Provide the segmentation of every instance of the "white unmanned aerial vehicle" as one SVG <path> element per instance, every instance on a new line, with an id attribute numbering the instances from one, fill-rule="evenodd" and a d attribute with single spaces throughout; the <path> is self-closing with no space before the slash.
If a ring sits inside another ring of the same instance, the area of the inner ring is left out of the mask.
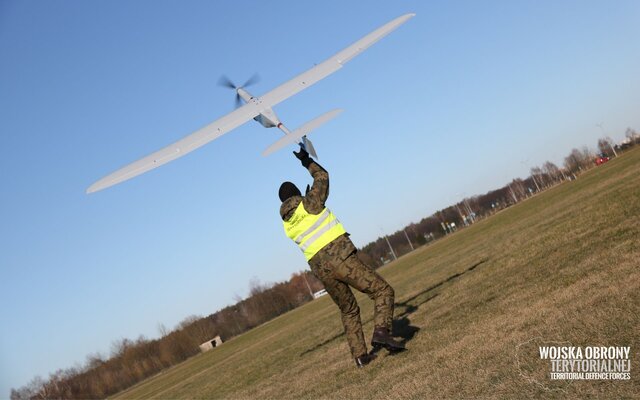
<path id="1" fill-rule="evenodd" d="M 237 87 L 226 78 L 221 78 L 221 84 L 236 90 L 236 101 L 244 100 L 245 104 L 226 115 L 195 132 L 168 146 L 120 169 L 94 183 L 87 189 L 87 193 L 93 193 L 124 181 L 146 172 L 180 157 L 198 148 L 232 130 L 251 119 L 255 120 L 265 127 L 277 127 L 286 135 L 266 149 L 262 154 L 267 155 L 285 146 L 303 140 L 300 144 L 313 156 L 317 158 L 312 144 L 306 137 L 310 132 L 338 115 L 342 110 L 338 109 L 330 111 L 305 124 L 292 132 L 287 129 L 278 118 L 271 107 L 294 95 L 340 69 L 343 65 L 407 21 L 415 15 L 411 13 L 399 17 L 382 26 L 326 60 L 260 97 L 255 97 L 242 87 Z M 244 86 L 251 83 L 251 78 Z"/>

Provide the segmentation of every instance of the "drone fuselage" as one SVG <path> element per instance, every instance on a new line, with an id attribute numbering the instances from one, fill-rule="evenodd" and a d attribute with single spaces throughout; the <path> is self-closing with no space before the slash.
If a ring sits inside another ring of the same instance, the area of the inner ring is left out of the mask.
<path id="1" fill-rule="evenodd" d="M 286 135 L 290 131 L 283 125 L 273 110 L 269 107 L 263 110 L 262 110 L 260 114 L 253 119 L 259 123 L 266 128 L 279 127 Z M 251 102 L 259 105 L 262 101 L 259 97 L 255 97 L 249 93 L 246 89 L 242 88 L 237 88 L 236 90 L 239 96 L 247 103 Z"/>

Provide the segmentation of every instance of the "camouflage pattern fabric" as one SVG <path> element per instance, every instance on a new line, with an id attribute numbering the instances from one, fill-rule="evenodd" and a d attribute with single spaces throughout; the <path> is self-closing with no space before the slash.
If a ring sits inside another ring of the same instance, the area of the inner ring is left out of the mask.
<path id="1" fill-rule="evenodd" d="M 374 322 L 375 328 L 382 327 L 391 330 L 394 304 L 394 290 L 383 278 L 372 269 L 360 261 L 355 250 L 344 259 L 340 255 L 347 241 L 347 247 L 353 247 L 351 241 L 345 236 L 341 236 L 316 254 L 309 262 L 314 275 L 320 279 L 331 298 L 339 306 L 346 336 L 351 353 L 354 358 L 359 357 L 367 353 L 367 349 L 363 334 L 359 306 L 349 286 L 367 294 L 374 302 Z"/>
<path id="2" fill-rule="evenodd" d="M 338 306 L 340 310 L 347 340 L 353 357 L 359 357 L 367 353 L 367 349 L 363 334 L 359 307 L 349 286 L 366 294 L 375 302 L 374 323 L 376 328 L 381 327 L 391 330 L 394 302 L 394 292 L 391 286 L 378 274 L 372 269 L 361 262 L 357 255 L 357 249 L 349 238 L 348 233 L 339 237 L 323 248 L 309 261 L 312 271 L 324 285 L 329 295 Z M 299 204 L 303 202 L 306 211 L 312 214 L 319 214 L 324 210 L 329 191 L 329 176 L 326 170 L 314 161 L 307 167 L 313 178 L 313 185 L 304 196 L 294 196 L 284 201 L 281 206 L 280 213 L 282 219 L 286 221 L 292 216 Z"/>
<path id="3" fill-rule="evenodd" d="M 283 220 L 287 220 L 291 217 L 302 200 L 305 211 L 311 214 L 318 214 L 322 212 L 325 207 L 325 203 L 328 197 L 329 191 L 329 177 L 328 172 L 315 162 L 311 162 L 308 169 L 313 178 L 313 185 L 304 197 L 300 196 L 294 196 L 284 201 L 281 206 L 280 210 L 280 214 Z"/>

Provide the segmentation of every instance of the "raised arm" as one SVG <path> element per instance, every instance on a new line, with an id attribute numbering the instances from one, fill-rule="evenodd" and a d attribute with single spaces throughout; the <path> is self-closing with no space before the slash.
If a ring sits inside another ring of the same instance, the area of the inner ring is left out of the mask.
<path id="1" fill-rule="evenodd" d="M 313 179 L 313 183 L 311 187 L 307 187 L 307 190 L 303 198 L 303 205 L 308 212 L 314 214 L 319 214 L 325 207 L 325 203 L 329 194 L 329 175 L 327 171 L 315 161 L 309 157 L 308 153 L 302 148 L 299 152 L 295 152 L 296 157 L 300 159 L 304 167 L 307 168 Z"/>

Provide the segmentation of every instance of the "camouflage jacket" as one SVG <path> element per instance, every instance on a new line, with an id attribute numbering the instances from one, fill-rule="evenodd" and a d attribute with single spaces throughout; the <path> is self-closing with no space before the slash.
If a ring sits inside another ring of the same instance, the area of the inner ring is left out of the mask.
<path id="1" fill-rule="evenodd" d="M 312 161 L 308 169 L 313 178 L 313 183 L 311 187 L 304 196 L 293 196 L 283 202 L 280 208 L 280 212 L 281 218 L 285 221 L 289 219 L 293 214 L 298 205 L 302 202 L 305 210 L 311 214 L 320 214 L 325 207 L 325 203 L 328 197 L 329 191 L 329 176 L 327 171 L 314 161 Z M 310 264 L 327 260 L 337 260 L 341 261 L 345 259 L 350 255 L 356 252 L 356 248 L 346 233 L 336 239 L 328 245 L 323 248 L 309 260 Z"/>

